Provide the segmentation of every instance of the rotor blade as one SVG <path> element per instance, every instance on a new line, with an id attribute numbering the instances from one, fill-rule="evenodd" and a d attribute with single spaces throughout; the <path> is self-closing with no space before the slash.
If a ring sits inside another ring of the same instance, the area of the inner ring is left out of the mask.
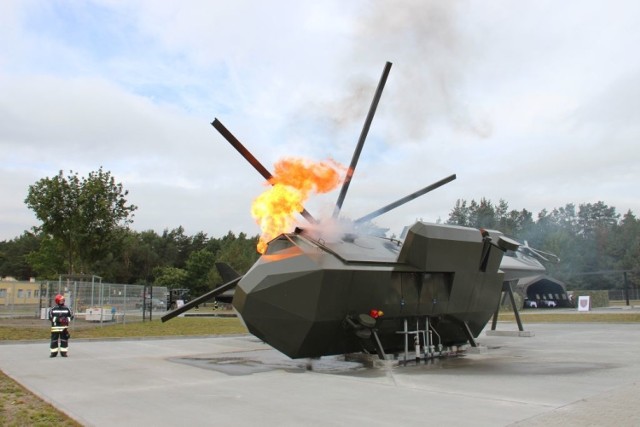
<path id="1" fill-rule="evenodd" d="M 195 299 L 190 301 L 184 305 L 168 313 L 161 317 L 162 322 L 165 322 L 189 310 L 194 307 L 206 302 L 232 288 L 236 286 L 239 281 L 241 280 L 242 276 L 240 276 L 206 293 Z"/>
<path id="2" fill-rule="evenodd" d="M 560 259 L 557 255 L 547 252 L 536 249 L 531 247 L 525 242 L 525 246 L 521 246 L 522 249 L 526 251 L 526 250 L 530 251 L 532 255 L 541 259 L 544 261 L 554 263 L 559 263 Z"/>
<path id="3" fill-rule="evenodd" d="M 453 174 L 424 188 L 406 196 L 396 201 L 362 217 L 354 221 L 356 224 L 368 221 L 389 211 L 408 202 L 429 192 L 435 189 L 456 179 L 456 175 Z"/>
<path id="4" fill-rule="evenodd" d="M 231 281 L 240 276 L 240 274 L 235 271 L 230 265 L 224 262 L 215 262 L 215 266 L 219 274 L 225 282 Z"/>
<path id="5" fill-rule="evenodd" d="M 333 218 L 336 218 L 339 214 L 347 192 L 365 141 L 367 136 L 387 79 L 392 65 L 390 62 L 386 62 L 375 94 L 358 141 L 356 148 L 353 155 L 352 160 L 339 195 L 333 214 Z"/>
<path id="6" fill-rule="evenodd" d="M 269 182 L 273 176 L 243 145 L 216 117 L 211 124 L 257 171 Z M 300 213 L 306 220 L 313 224 L 319 222 L 304 208 Z"/>

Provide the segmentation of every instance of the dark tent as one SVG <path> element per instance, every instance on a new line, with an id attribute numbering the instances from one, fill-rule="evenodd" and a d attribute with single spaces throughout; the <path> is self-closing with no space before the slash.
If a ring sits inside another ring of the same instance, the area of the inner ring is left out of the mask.
<path id="1" fill-rule="evenodd" d="M 543 275 L 520 278 L 515 289 L 525 298 L 524 307 L 573 307 L 573 303 L 571 302 L 567 293 L 565 284 L 551 277 Z"/>

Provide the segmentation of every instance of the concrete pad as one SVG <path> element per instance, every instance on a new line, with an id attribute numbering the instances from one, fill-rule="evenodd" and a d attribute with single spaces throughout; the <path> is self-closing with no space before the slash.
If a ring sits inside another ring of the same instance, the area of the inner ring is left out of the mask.
<path id="1" fill-rule="evenodd" d="M 390 363 L 370 368 L 361 363 L 329 357 L 311 361 L 289 359 L 250 336 L 168 339 L 90 341 L 70 340 L 70 358 L 48 358 L 48 342 L 0 344 L 0 370 L 86 426 L 192 425 L 331 426 L 445 425 L 502 426 L 516 424 L 520 426 L 565 425 L 640 425 L 638 409 L 640 402 L 640 329 L 637 324 L 580 324 L 528 324 L 526 328 L 537 331 L 535 337 L 479 336 L 478 342 L 486 351 L 405 366 Z"/>
<path id="2" fill-rule="evenodd" d="M 487 336 L 500 336 L 523 337 L 532 337 L 536 334 L 532 331 L 505 331 L 491 330 L 487 330 L 486 333 Z"/>

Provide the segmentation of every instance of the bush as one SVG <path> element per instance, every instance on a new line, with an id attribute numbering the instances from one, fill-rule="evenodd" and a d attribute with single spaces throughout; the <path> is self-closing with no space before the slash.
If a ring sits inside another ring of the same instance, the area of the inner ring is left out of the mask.
<path id="1" fill-rule="evenodd" d="M 573 293 L 573 304 L 577 309 L 578 301 L 580 296 L 589 296 L 590 298 L 591 308 L 602 307 L 609 307 L 609 294 L 607 290 L 574 290 Z"/>

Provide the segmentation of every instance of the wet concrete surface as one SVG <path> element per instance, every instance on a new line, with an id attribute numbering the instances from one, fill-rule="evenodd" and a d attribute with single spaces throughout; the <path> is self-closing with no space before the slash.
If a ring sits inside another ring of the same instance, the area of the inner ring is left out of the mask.
<path id="1" fill-rule="evenodd" d="M 524 325 L 535 334 L 530 337 L 488 336 L 483 332 L 478 339 L 480 351 L 472 349 L 463 355 L 403 366 L 396 361 L 379 362 L 374 365 L 337 357 L 326 357 L 316 360 L 292 360 L 249 336 L 198 338 L 97 341 L 71 341 L 69 359 L 48 359 L 48 342 L 0 344 L 0 369 L 27 388 L 83 424 L 91 426 L 186 425 L 337 426 L 430 425 L 518 426 L 597 425 L 640 426 L 640 325 L 591 323 L 539 324 Z M 498 330 L 513 328 L 512 324 L 499 324 Z"/>

